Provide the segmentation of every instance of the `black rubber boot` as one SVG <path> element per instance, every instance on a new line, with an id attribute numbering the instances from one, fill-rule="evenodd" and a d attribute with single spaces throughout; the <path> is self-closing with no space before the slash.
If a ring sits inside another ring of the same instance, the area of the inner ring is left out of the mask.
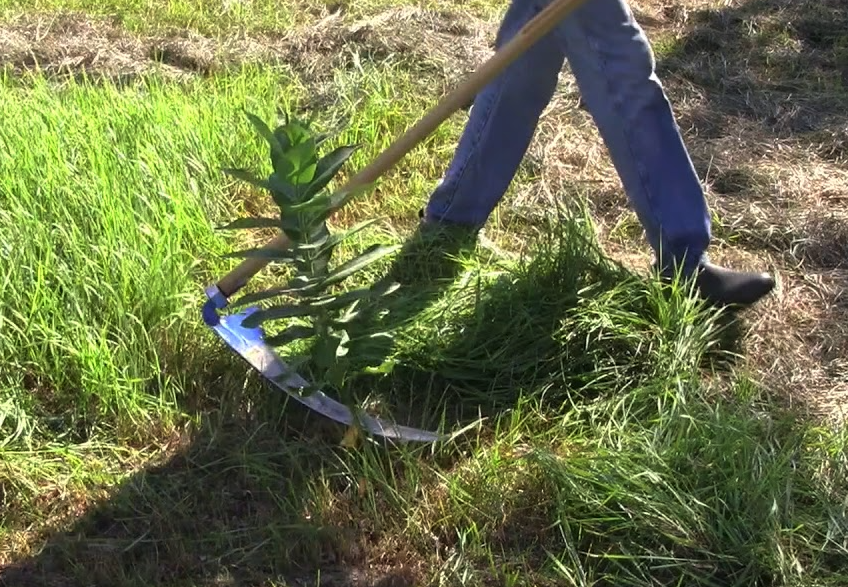
<path id="1" fill-rule="evenodd" d="M 747 307 L 757 303 L 774 289 L 775 283 L 774 278 L 767 273 L 737 271 L 720 267 L 709 263 L 703 263 L 695 276 L 695 284 L 700 296 L 712 305 Z"/>

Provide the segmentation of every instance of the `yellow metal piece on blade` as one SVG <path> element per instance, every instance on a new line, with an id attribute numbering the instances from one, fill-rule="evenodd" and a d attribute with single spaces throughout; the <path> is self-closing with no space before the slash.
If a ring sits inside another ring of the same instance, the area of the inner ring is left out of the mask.
<path id="1" fill-rule="evenodd" d="M 347 430 L 343 438 L 340 443 L 341 446 L 348 448 L 355 448 L 358 444 L 361 437 L 361 433 L 359 427 L 355 426 L 350 426 Z"/>

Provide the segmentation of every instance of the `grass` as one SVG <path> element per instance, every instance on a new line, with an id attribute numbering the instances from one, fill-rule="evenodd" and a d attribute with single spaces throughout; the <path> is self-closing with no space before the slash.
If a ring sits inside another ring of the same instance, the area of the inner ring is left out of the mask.
<path id="1" fill-rule="evenodd" d="M 443 585 L 845 585 L 848 556 L 848 438 L 843 427 L 816 422 L 787 407 L 742 359 L 734 323 L 699 306 L 680 289 L 667 294 L 601 249 L 596 225 L 574 201 L 541 219 L 510 210 L 493 222 L 496 239 L 528 254 L 511 262 L 477 251 L 462 255 L 451 283 L 417 282 L 400 295 L 390 319 L 399 331 L 393 373 L 357 377 L 350 390 L 412 425 L 470 428 L 459 439 L 437 446 L 339 445 L 344 431 L 284 400 L 224 349 L 199 320 L 203 287 L 231 267 L 219 257 L 236 246 L 213 228 L 269 202 L 219 172 L 225 166 L 263 167 L 267 155 L 243 115 L 244 108 L 270 119 L 276 106 L 297 108 L 313 98 L 311 80 L 291 70 L 256 67 L 181 81 L 149 74 L 127 84 L 9 77 L 1 85 L 0 276 L 0 572 L 2 585 Z M 347 124 L 338 141 L 363 143 L 348 170 L 360 169 L 439 97 L 406 65 L 365 61 L 360 67 L 334 71 L 322 90 L 332 101 L 317 106 L 322 127 Z M 464 117 L 457 115 L 382 180 L 378 193 L 338 217 L 341 226 L 378 213 L 386 220 L 360 242 L 404 241 L 418 209 L 449 159 Z M 157 19 L 141 20 L 149 5 L 55 2 L 26 9 L 70 8 L 123 13 L 125 27 L 190 26 L 208 32 L 295 22 L 292 4 L 242 3 L 238 12 L 215 21 L 216 6 L 171 3 Z M 770 168 L 745 161 L 723 175 L 722 191 L 730 196 L 776 182 Z M 673 41 L 663 63 L 672 70 L 686 61 L 685 42 Z M 599 193 L 574 181 L 568 189 L 576 201 L 597 198 Z M 485 16 L 500 5 L 479 3 L 472 8 Z M 424 274 L 429 266 L 416 260 L 406 273 Z M 522 172 L 519 194 L 535 180 Z M 0 2 L 9 15 L 24 5 Z M 378 10 L 375 2 L 348 10 Z M 264 271 L 262 282 L 280 277 Z"/>
<path id="2" fill-rule="evenodd" d="M 391 7 L 404 6 L 404 2 L 397 0 L 370 0 L 363 2 L 320 0 L 316 2 L 300 0 L 282 3 L 271 0 L 254 0 L 249 2 L 231 1 L 220 3 L 211 3 L 205 0 L 181 0 L 164 3 L 157 0 L 109 0 L 102 2 L 93 0 L 0 0 L 0 12 L 5 18 L 28 13 L 52 13 L 60 11 L 71 11 L 117 19 L 129 31 L 147 33 L 173 29 L 186 29 L 213 36 L 238 30 L 249 32 L 283 32 L 293 27 L 310 24 L 318 16 L 327 11 L 342 11 L 350 17 L 367 17 Z M 464 12 L 490 17 L 506 5 L 501 1 L 482 0 L 441 2 L 429 0 L 415 4 L 428 9 L 460 9 Z"/>

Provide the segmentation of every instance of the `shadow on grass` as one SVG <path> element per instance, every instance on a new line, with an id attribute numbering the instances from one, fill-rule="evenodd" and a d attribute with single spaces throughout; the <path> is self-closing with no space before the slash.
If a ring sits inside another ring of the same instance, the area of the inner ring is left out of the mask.
<path id="1" fill-rule="evenodd" d="M 848 15 L 842 0 L 750 0 L 727 7 L 686 11 L 686 33 L 670 45 L 658 47 L 658 72 L 673 94 L 694 94 L 700 106 L 684 114 L 681 126 L 694 126 L 692 133 L 709 139 L 732 135 L 740 120 L 756 124 L 773 138 L 795 138 L 827 160 L 842 161 L 848 156 L 848 137 L 845 133 L 848 114 L 844 106 L 848 91 Z M 727 170 L 727 177 L 716 177 L 716 189 L 721 193 L 737 193 L 745 190 L 756 178 L 739 177 L 738 170 Z M 670 6 L 671 18 L 680 17 L 684 11 Z"/>
<path id="2" fill-rule="evenodd" d="M 554 412 L 578 397 L 620 394 L 646 380 L 674 373 L 729 369 L 737 357 L 743 324 L 737 313 L 709 311 L 683 289 L 683 283 L 663 287 L 656 279 L 638 276 L 603 255 L 596 242 L 586 235 L 593 234 L 588 219 L 560 217 L 549 221 L 545 239 L 534 248 L 532 260 L 475 265 L 474 259 L 454 262 L 454 281 L 450 282 L 445 266 L 433 269 L 434 256 L 402 257 L 392 272 L 407 276 L 422 275 L 420 280 L 406 283 L 405 293 L 390 302 L 388 317 L 374 323 L 358 324 L 362 331 L 350 333 L 353 338 L 377 331 L 397 331 L 400 339 L 393 376 L 378 380 L 366 376 L 353 384 L 360 397 L 368 393 L 388 403 L 391 413 L 410 425 L 432 429 L 445 425 L 454 430 L 482 416 L 493 418 L 515 406 L 518 399 L 541 394 Z M 435 285 L 427 277 L 437 274 L 443 280 Z"/>
<path id="3" fill-rule="evenodd" d="M 215 343 L 207 350 L 216 360 L 186 357 L 169 368 L 193 378 L 191 385 L 208 405 L 191 407 L 208 413 L 202 425 L 166 460 L 130 477 L 106 502 L 91 509 L 70 528 L 49 538 L 43 552 L 2 571 L 2 585 L 285 585 L 297 580 L 314 582 L 320 573 L 324 585 L 412 585 L 419 554 L 387 551 L 384 527 L 393 525 L 390 511 L 369 500 L 361 482 L 392 484 L 409 450 L 350 453 L 338 445 L 344 431 L 270 389 L 242 363 Z M 522 398 L 531 398 L 555 415 L 586 396 L 619 395 L 666 370 L 678 374 L 698 371 L 718 339 L 713 323 L 679 292 L 667 299 L 660 290 L 606 260 L 586 237 L 587 226 L 565 219 L 551 227 L 551 240 L 541 243 L 533 259 L 508 269 L 489 264 L 466 270 L 453 285 L 411 287 L 394 300 L 401 340 L 395 357 L 401 363 L 390 376 L 364 376 L 352 384 L 355 391 L 371 393 L 393 408 L 393 416 L 415 426 L 455 428 L 481 416 L 496 420 L 513 410 Z M 383 322 L 364 326 L 382 329 L 393 326 Z M 445 459 L 459 458 L 449 447 Z"/>
<path id="4" fill-rule="evenodd" d="M 322 585 L 410 585 L 402 569 L 356 567 L 367 553 L 357 553 L 362 537 L 343 521 L 323 517 L 331 508 L 321 499 L 330 493 L 343 501 L 346 482 L 328 479 L 339 468 L 341 431 L 265 385 L 242 361 L 230 358 L 218 344 L 209 351 L 222 356 L 212 364 L 205 360 L 203 366 L 217 371 L 192 370 L 196 388 L 204 390 L 217 405 L 208 411 L 199 429 L 191 433 L 164 459 L 129 477 L 101 503 L 91 508 L 70 526 L 48 537 L 41 552 L 0 570 L 0 585 L 11 587 L 264 585 L 315 584 L 316 572 L 321 570 Z M 213 390 L 223 390 L 227 397 L 216 397 Z"/>

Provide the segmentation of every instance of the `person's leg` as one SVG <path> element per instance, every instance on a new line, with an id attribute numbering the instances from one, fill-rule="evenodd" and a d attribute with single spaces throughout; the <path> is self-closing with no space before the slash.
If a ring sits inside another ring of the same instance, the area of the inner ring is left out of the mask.
<path id="1" fill-rule="evenodd" d="M 523 55 L 517 59 L 476 97 L 458 147 L 441 183 L 432 193 L 424 212 L 424 218 L 477 229 L 484 224 L 507 190 L 534 135 L 540 115 L 550 101 L 555 90 L 564 61 L 561 43 L 554 33 L 539 41 Z M 504 18 L 496 39 L 496 48 L 507 42 L 547 4 L 547 0 L 513 0 Z"/>
<path id="2" fill-rule="evenodd" d="M 635 20 L 624 0 L 590 0 L 573 12 L 556 31 L 587 108 L 593 117 L 629 198 L 661 265 L 684 261 L 685 269 L 692 269 L 701 261 L 710 242 L 710 218 L 701 185 L 683 142 L 670 105 L 654 69 L 654 57 L 647 38 Z"/>
<path id="3" fill-rule="evenodd" d="M 540 115 L 553 95 L 566 51 L 577 81 L 648 237 L 664 266 L 684 260 L 689 273 L 697 268 L 702 294 L 719 303 L 752 303 L 770 291 L 774 283 L 768 275 L 728 272 L 702 262 L 710 239 L 709 216 L 702 191 L 655 70 L 650 45 L 623 0 L 591 0 L 567 17 L 555 33 L 540 41 L 477 96 L 457 150 L 441 184 L 434 190 L 422 215 L 426 225 L 454 225 L 479 229 L 504 195 L 533 136 Z M 550 0 L 513 0 L 498 33 L 498 45 L 505 43 Z"/>
<path id="4" fill-rule="evenodd" d="M 701 295 L 718 304 L 751 304 L 772 290 L 774 280 L 766 274 L 737 272 L 719 268 L 707 262 L 706 252 L 711 240 L 709 212 L 701 184 L 688 154 L 670 104 L 655 71 L 655 61 L 648 39 L 634 18 L 625 0 L 590 0 L 574 11 L 556 31 L 586 105 L 598 128 L 628 196 L 656 254 L 659 267 L 667 274 L 678 267 L 687 275 L 696 275 Z"/>

